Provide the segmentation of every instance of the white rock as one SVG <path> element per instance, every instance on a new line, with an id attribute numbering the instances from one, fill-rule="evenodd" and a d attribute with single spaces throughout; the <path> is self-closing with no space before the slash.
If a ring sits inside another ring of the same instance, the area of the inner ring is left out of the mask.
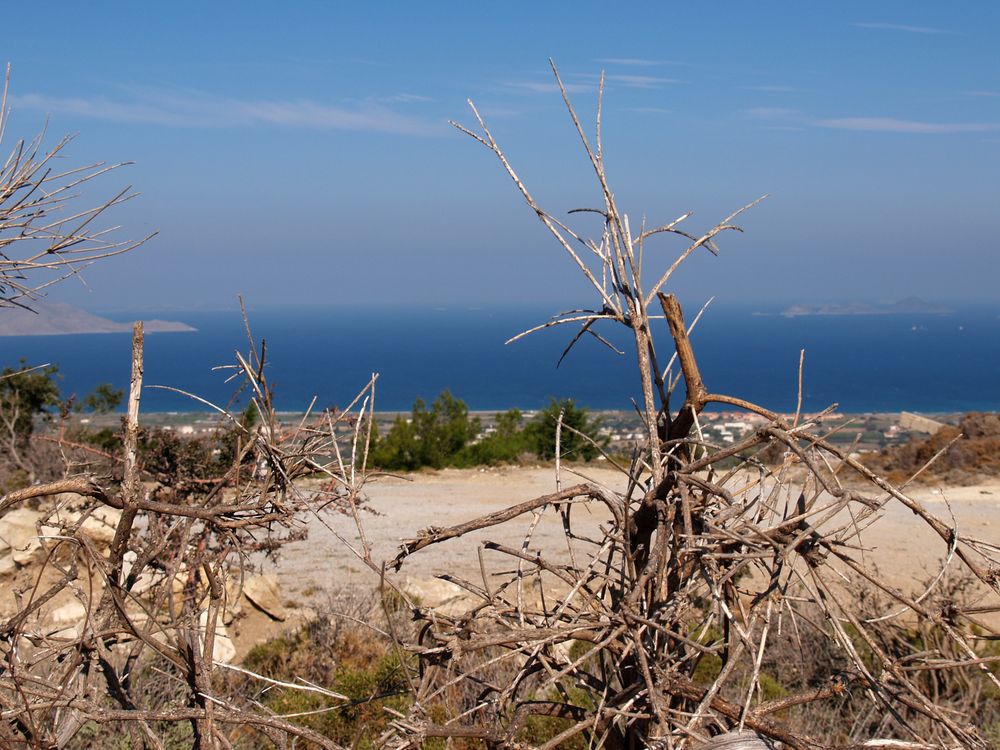
<path id="1" fill-rule="evenodd" d="M 213 660 L 218 663 L 222 663 L 227 664 L 232 662 L 236 655 L 236 649 L 221 619 L 217 619 L 215 628 L 213 646 Z M 201 613 L 199 621 L 201 631 L 200 638 L 202 645 L 204 646 L 205 631 L 208 623 L 208 611 L 206 610 Z"/>
<path id="2" fill-rule="evenodd" d="M 147 593 L 155 586 L 162 582 L 166 578 L 163 574 L 156 572 L 145 571 L 140 573 L 131 589 L 131 593 L 135 595 L 142 595 Z"/>
<path id="3" fill-rule="evenodd" d="M 0 577 L 11 574 L 16 571 L 16 566 L 12 558 L 9 553 L 9 548 L 7 551 L 0 553 L 1 557 L 0 558 Z"/>
<path id="4" fill-rule="evenodd" d="M 275 620 L 283 621 L 287 618 L 287 613 L 281 601 L 277 578 L 274 574 L 252 576 L 244 581 L 243 594 L 252 604 Z"/>
<path id="5" fill-rule="evenodd" d="M 27 565 L 40 554 L 41 548 L 36 525 L 40 517 L 39 513 L 22 507 L 8 513 L 0 519 L 0 548 L 10 548 L 13 561 L 19 565 Z"/>
<path id="6" fill-rule="evenodd" d="M 135 563 L 138 557 L 137 553 L 133 550 L 127 550 L 122 557 L 122 578 L 126 579 L 131 572 L 133 564 Z"/>
<path id="7" fill-rule="evenodd" d="M 104 506 L 100 506 L 84 522 L 81 527 L 80 532 L 88 537 L 100 548 L 108 548 L 114 540 L 117 528 L 121 518 L 121 510 Z"/>
<path id="8" fill-rule="evenodd" d="M 241 614 L 243 609 L 242 602 L 243 598 L 239 588 L 238 582 L 230 580 L 226 585 L 226 594 L 223 609 L 223 622 L 227 625 L 231 624 Z"/>
<path id="9" fill-rule="evenodd" d="M 104 550 L 109 548 L 115 536 L 116 530 L 121 517 L 121 510 L 104 506 L 99 506 L 92 511 L 82 523 L 77 533 L 85 537 L 99 549 Z M 50 523 L 57 523 L 65 529 L 76 525 L 83 514 L 78 511 L 67 511 L 63 510 L 52 516 Z"/>
<path id="10" fill-rule="evenodd" d="M 55 625 L 64 627 L 68 625 L 72 625 L 82 620 L 86 617 L 87 611 L 83 603 L 76 599 L 72 599 L 66 603 L 50 611 L 48 619 Z"/>
<path id="11" fill-rule="evenodd" d="M 436 578 L 430 579 L 420 579 L 414 578 L 405 580 L 403 589 L 408 595 L 416 599 L 421 606 L 437 609 L 449 605 L 455 604 L 465 599 L 469 596 L 467 591 L 454 583 Z"/>

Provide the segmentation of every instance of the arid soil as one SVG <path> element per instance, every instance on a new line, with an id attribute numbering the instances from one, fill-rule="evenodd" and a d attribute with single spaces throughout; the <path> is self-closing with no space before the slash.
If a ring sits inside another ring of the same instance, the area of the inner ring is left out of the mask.
<path id="1" fill-rule="evenodd" d="M 360 515 L 374 560 L 392 560 L 400 541 L 429 526 L 447 527 L 556 490 L 553 467 L 510 467 L 417 473 L 404 478 L 383 478 L 367 486 L 372 512 Z M 378 575 L 362 564 L 337 535 L 360 549 L 361 541 L 353 518 L 334 514 L 310 523 L 308 539 L 285 548 L 277 572 L 286 602 L 308 605 L 331 590 L 378 585 Z M 884 577 L 904 591 L 921 592 L 921 583 L 935 576 L 948 552 L 947 545 L 900 503 L 891 500 L 882 511 L 882 517 L 864 532 L 865 549 L 853 553 L 876 566 Z M 907 490 L 933 513 L 947 521 L 953 518 L 961 534 L 1000 543 L 1000 479 L 988 483 L 963 487 L 918 487 Z M 474 544 L 488 539 L 519 548 L 533 519 L 528 513 L 516 521 L 426 549 L 409 558 L 399 573 L 409 580 L 422 581 L 443 573 L 481 582 L 480 560 Z M 566 550 L 559 515 L 546 512 L 531 537 L 530 549 Z M 604 466 L 574 467 L 588 479 L 615 489 L 625 489 L 624 476 Z M 575 507 L 572 518 L 574 532 L 585 533 L 607 518 L 602 511 Z M 512 567 L 511 558 L 488 551 L 483 558 L 488 572 Z M 563 468 L 563 487 L 585 481 Z"/>

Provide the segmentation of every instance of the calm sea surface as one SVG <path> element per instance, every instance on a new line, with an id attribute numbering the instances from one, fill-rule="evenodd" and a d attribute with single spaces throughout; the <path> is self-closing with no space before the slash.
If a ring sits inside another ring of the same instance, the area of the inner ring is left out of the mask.
<path id="1" fill-rule="evenodd" d="M 506 347 L 504 340 L 522 329 L 544 321 L 550 311 L 452 308 L 444 310 L 380 309 L 259 311 L 250 317 L 255 337 L 267 340 L 269 372 L 279 410 L 303 410 L 315 395 L 319 406 L 346 404 L 374 372 L 379 372 L 376 409 L 405 411 L 419 395 L 429 400 L 446 387 L 475 409 L 536 408 L 554 397 L 570 397 L 594 409 L 627 409 L 638 391 L 633 352 L 622 334 L 611 336 L 627 354 L 618 356 L 588 335 L 557 369 L 555 364 L 574 331 L 568 326 L 540 332 Z M 755 315 L 751 309 L 710 308 L 692 335 L 706 385 L 713 391 L 743 396 L 776 410 L 794 410 L 799 352 L 805 348 L 804 407 L 814 411 L 837 401 L 844 411 L 927 411 L 1000 410 L 1000 317 L 995 310 L 965 310 L 942 316 L 908 314 L 785 318 L 778 315 Z M 158 314 L 197 326 L 198 332 L 149 334 L 146 345 L 146 384 L 172 385 L 224 405 L 234 389 L 214 367 L 234 362 L 233 351 L 248 348 L 239 313 Z M 53 362 L 60 366 L 62 392 L 84 394 L 103 381 L 128 387 L 130 335 L 126 334 L 0 337 L 0 365 L 14 365 L 22 356 L 32 363 Z M 142 407 L 147 411 L 200 411 L 206 407 L 176 394 L 146 388 Z M 664 364 L 672 350 L 666 335 L 659 344 Z"/>

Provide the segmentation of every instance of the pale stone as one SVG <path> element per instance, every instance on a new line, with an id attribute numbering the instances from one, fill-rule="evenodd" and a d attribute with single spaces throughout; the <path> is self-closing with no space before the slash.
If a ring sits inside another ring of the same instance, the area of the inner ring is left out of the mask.
<path id="1" fill-rule="evenodd" d="M 182 594 L 189 581 L 189 573 L 186 566 L 182 563 L 170 582 L 171 590 L 173 594 L 178 595 Z"/>
<path id="2" fill-rule="evenodd" d="M 16 566 L 12 557 L 8 554 L 9 550 L 0 554 L 4 555 L 0 559 L 0 577 L 6 576 L 15 572 Z"/>
<path id="3" fill-rule="evenodd" d="M 143 571 L 138 577 L 130 590 L 133 595 L 142 595 L 147 593 L 157 584 L 164 580 L 164 576 L 161 574 L 147 571 Z"/>
<path id="4" fill-rule="evenodd" d="M 223 609 L 223 622 L 227 625 L 231 624 L 243 612 L 242 599 L 238 583 L 234 581 L 228 581 L 226 585 L 226 594 Z"/>
<path id="5" fill-rule="evenodd" d="M 453 614 L 463 611 L 471 600 L 469 592 L 457 585 L 448 581 L 435 578 L 433 579 L 408 579 L 403 586 L 404 593 L 415 599 L 415 603 L 423 607 L 439 610 L 444 614 Z"/>
<path id="6" fill-rule="evenodd" d="M 221 621 L 221 619 L 217 619 L 215 628 L 213 646 L 213 662 L 226 664 L 231 663 L 235 658 L 237 652 L 234 644 L 228 634 L 225 626 Z M 199 621 L 201 632 L 200 639 L 203 646 L 204 644 L 205 630 L 207 629 L 208 621 L 208 611 L 206 610 L 201 613 Z"/>
<path id="7" fill-rule="evenodd" d="M 122 557 L 122 576 L 123 580 L 126 579 L 131 572 L 133 564 L 135 563 L 138 557 L 137 553 L 133 550 L 127 550 Z"/>
<path id="8" fill-rule="evenodd" d="M 233 662 L 237 653 L 234 643 L 228 635 L 224 625 L 220 623 L 216 632 L 213 651 L 213 658 L 216 663 L 228 664 Z"/>
<path id="9" fill-rule="evenodd" d="M 121 518 L 121 510 L 105 506 L 101 506 L 94 511 L 84 522 L 81 527 L 80 532 L 88 537 L 94 544 L 103 549 L 109 547 L 114 540 L 117 528 Z"/>
<path id="10" fill-rule="evenodd" d="M 86 537 L 94 546 L 103 551 L 109 548 L 114 539 L 117 527 L 121 517 L 121 510 L 104 506 L 99 506 L 92 511 L 81 524 L 77 532 L 81 536 Z M 62 528 L 57 533 L 63 533 L 62 529 L 74 527 L 83 515 L 80 511 L 67 511 L 63 510 L 53 515 L 51 521 L 59 524 Z"/>
<path id="11" fill-rule="evenodd" d="M 277 578 L 275 575 L 256 575 L 249 578 L 243 584 L 243 594 L 252 604 L 275 620 L 284 621 L 288 615 L 281 601 Z"/>
<path id="12" fill-rule="evenodd" d="M 77 599 L 73 599 L 49 612 L 49 619 L 53 625 L 61 626 L 72 625 L 77 623 L 86 617 L 87 611 L 83 603 Z"/>
<path id="13" fill-rule="evenodd" d="M 8 513 L 0 519 L 0 546 L 10 547 L 12 560 L 19 565 L 28 565 L 41 553 L 41 544 L 39 540 L 36 525 L 40 517 L 39 513 L 23 508 L 19 508 Z"/>

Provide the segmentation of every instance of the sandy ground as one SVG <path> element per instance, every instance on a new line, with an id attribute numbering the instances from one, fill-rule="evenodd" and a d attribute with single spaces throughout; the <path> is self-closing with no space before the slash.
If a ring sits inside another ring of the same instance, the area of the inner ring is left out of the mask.
<path id="1" fill-rule="evenodd" d="M 429 526 L 447 527 L 556 490 L 553 468 L 503 468 L 452 470 L 412 474 L 404 478 L 383 478 L 367 486 L 368 506 L 374 512 L 360 514 L 365 533 L 375 560 L 390 560 L 396 555 L 401 540 L 412 537 Z M 286 597 L 302 596 L 305 603 L 313 592 L 377 583 L 378 575 L 362 564 L 339 537 L 360 550 L 361 540 L 353 517 L 330 515 L 310 523 L 308 540 L 285 546 L 277 571 Z M 490 540 L 519 548 L 531 523 L 530 513 L 507 525 L 471 534 L 464 538 L 429 547 L 408 559 L 399 574 L 408 579 L 428 579 L 444 572 L 481 581 L 479 558 L 471 539 L 477 543 Z M 545 513 L 532 534 L 531 549 L 566 549 L 560 519 L 552 511 Z M 620 474 L 601 467 L 585 467 L 586 479 L 564 470 L 564 487 L 584 481 L 594 481 L 619 490 L 625 488 Z M 574 528 L 581 532 L 592 530 L 607 516 L 581 509 L 573 513 Z M 511 559 L 496 553 L 487 553 L 489 570 L 502 569 Z"/>
<path id="2" fill-rule="evenodd" d="M 555 490 L 555 476 L 552 467 L 519 467 L 511 468 L 456 470 L 414 474 L 406 478 L 384 478 L 367 486 L 371 507 L 377 514 L 363 513 L 362 522 L 375 559 L 392 559 L 401 540 L 429 526 L 449 526 Z M 291 604 L 318 604 L 325 592 L 355 586 L 370 588 L 379 577 L 364 566 L 337 535 L 353 545 L 361 545 L 357 529 L 351 517 L 335 515 L 311 522 L 307 540 L 286 546 L 277 570 L 284 598 Z M 882 512 L 882 517 L 865 532 L 866 550 L 857 553 L 876 566 L 890 582 L 909 592 L 920 591 L 920 584 L 937 573 L 940 561 L 947 555 L 947 545 L 905 507 L 892 500 Z M 1000 480 L 974 486 L 945 488 L 919 487 L 909 491 L 932 512 L 948 522 L 953 517 L 961 534 L 1000 543 Z M 399 574 L 414 581 L 445 573 L 481 582 L 480 563 L 475 547 L 467 540 L 491 540 L 519 548 L 531 521 L 530 513 L 509 524 L 425 549 L 409 558 Z M 566 550 L 558 514 L 546 512 L 532 535 L 531 549 Z M 615 489 L 624 489 L 623 476 L 605 467 L 589 466 L 580 469 L 589 479 Z M 606 515 L 579 508 L 572 516 L 575 532 L 593 531 Z M 487 571 L 511 568 L 510 558 L 492 551 L 484 554 Z M 564 469 L 563 486 L 584 481 Z"/>

